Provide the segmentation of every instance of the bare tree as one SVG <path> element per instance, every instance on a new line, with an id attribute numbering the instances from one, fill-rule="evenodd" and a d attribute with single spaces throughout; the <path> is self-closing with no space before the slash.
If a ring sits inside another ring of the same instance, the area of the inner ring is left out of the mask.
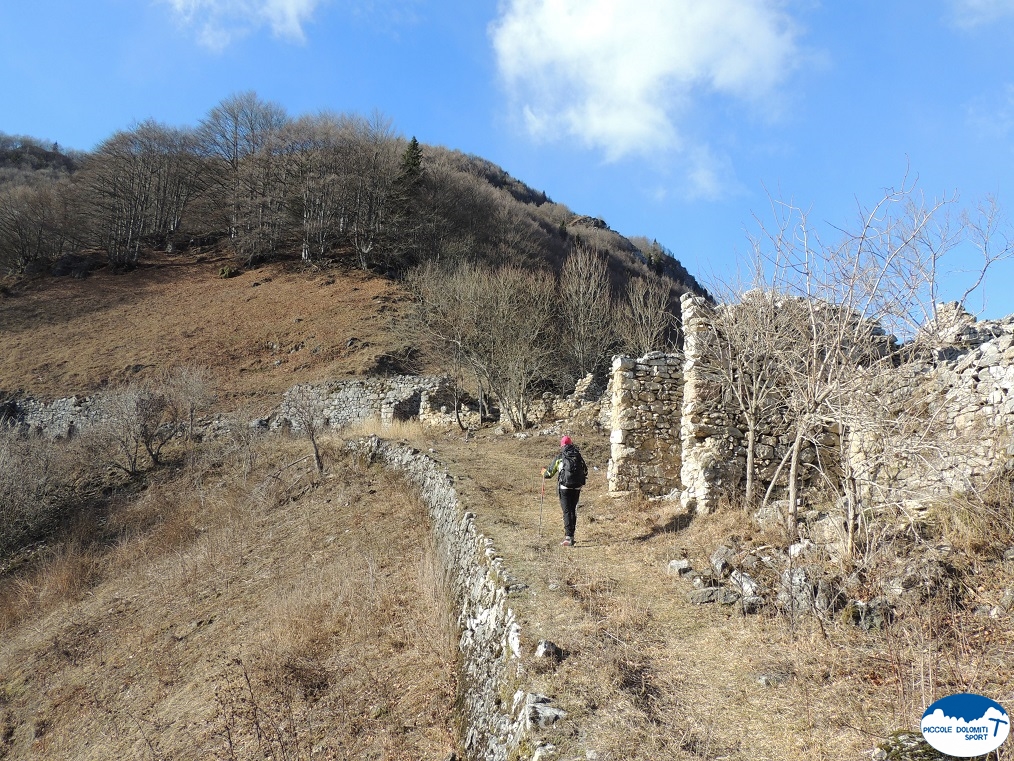
<path id="1" fill-rule="evenodd" d="M 999 212 L 991 202 L 974 213 L 951 214 L 956 199 L 927 201 L 907 179 L 897 188 L 888 189 L 873 207 L 859 207 L 856 227 L 839 231 L 836 243 L 826 245 L 810 224 L 806 211 L 790 203 L 774 203 L 776 223 L 756 245 L 767 267 L 764 271 L 768 290 L 783 297 L 782 308 L 792 310 L 795 335 L 794 350 L 782 352 L 782 365 L 787 381 L 786 403 L 794 426 L 793 443 L 787 455 L 791 524 L 796 521 L 803 444 L 833 434 L 841 440 L 835 465 L 815 463 L 844 500 L 849 545 L 852 549 L 861 495 L 877 464 L 858 460 L 850 440 L 886 435 L 899 418 L 885 414 L 884 400 L 891 383 L 896 381 L 895 366 L 901 359 L 894 336 L 906 341 L 904 353 L 918 355 L 920 343 L 930 339 L 937 298 L 950 255 L 963 245 L 970 245 L 982 257 L 963 298 L 972 294 L 995 263 L 1011 255 L 1012 245 L 1000 235 Z M 912 449 L 933 438 L 924 434 L 910 439 Z M 920 418 L 923 431 L 938 422 L 932 415 Z M 912 432 L 913 417 L 904 427 Z"/>
<path id="2" fill-rule="evenodd" d="M 551 376 L 558 361 L 557 333 L 554 329 L 555 285 L 549 273 L 533 272 L 510 266 L 497 269 L 463 266 L 448 272 L 433 266 L 418 271 L 412 281 L 420 304 L 420 319 L 426 330 L 435 338 L 446 362 L 453 367 L 468 366 L 479 384 L 490 390 L 500 403 L 501 409 L 515 429 L 527 428 L 531 392 L 537 382 Z"/>
<path id="3" fill-rule="evenodd" d="M 145 453 L 153 466 L 161 465 L 163 449 L 172 441 L 188 431 L 192 433 L 194 417 L 197 411 L 207 406 L 211 402 L 210 376 L 205 369 L 184 366 L 165 368 L 143 381 L 130 383 L 103 393 L 98 405 L 102 422 L 102 436 L 111 443 L 116 454 L 111 464 L 132 476 L 139 472 L 141 456 Z"/>
<path id="4" fill-rule="evenodd" d="M 147 121 L 128 131 L 118 133 L 102 143 L 85 164 L 82 175 L 92 207 L 97 232 L 111 263 L 122 266 L 136 264 L 143 244 L 171 246 L 172 238 L 182 225 L 187 206 L 200 190 L 203 182 L 195 137 L 190 133 Z"/>
<path id="5" fill-rule="evenodd" d="M 61 205 L 61 194 L 67 191 L 67 181 L 46 181 L 20 182 L 0 186 L 0 268 L 13 272 L 21 272 L 34 263 L 52 260 L 62 253 L 67 241 Z"/>
<path id="6" fill-rule="evenodd" d="M 711 373 L 727 392 L 740 423 L 746 428 L 745 452 L 746 456 L 744 505 L 748 510 L 756 504 L 757 476 L 758 432 L 785 403 L 784 384 L 788 381 L 783 369 L 786 353 L 794 349 L 797 338 L 794 330 L 795 316 L 791 308 L 785 308 L 784 300 L 761 281 L 755 281 L 752 288 L 734 287 L 721 294 L 723 303 L 707 311 L 706 331 L 700 336 L 702 371 Z"/>
<path id="7" fill-rule="evenodd" d="M 260 100 L 254 91 L 231 95 L 213 108 L 202 122 L 198 133 L 204 154 L 216 161 L 216 170 L 213 177 L 228 209 L 230 237 L 238 253 L 249 261 L 260 255 L 273 251 L 278 242 L 284 218 L 284 162 L 278 160 L 284 145 L 281 134 L 289 118 L 281 106 Z"/>
<path id="8" fill-rule="evenodd" d="M 309 384 L 303 384 L 295 387 L 286 394 L 286 409 L 291 418 L 296 425 L 297 430 L 302 431 L 310 439 L 315 465 L 318 473 L 324 473 L 324 466 L 318 443 L 318 438 L 322 430 L 327 424 L 324 414 L 324 401 L 320 392 Z"/>
<path id="9" fill-rule="evenodd" d="M 627 350 L 642 355 L 652 351 L 664 350 L 669 342 L 671 331 L 675 328 L 676 320 L 671 310 L 672 285 L 663 278 L 646 275 L 633 277 L 628 281 L 620 312 L 620 330 Z"/>
<path id="10" fill-rule="evenodd" d="M 560 282 L 560 295 L 563 308 L 562 323 L 564 329 L 561 335 L 566 342 L 578 376 L 582 377 L 602 368 L 617 340 L 614 329 L 615 319 L 606 257 L 586 246 L 577 246 L 565 261 Z"/>

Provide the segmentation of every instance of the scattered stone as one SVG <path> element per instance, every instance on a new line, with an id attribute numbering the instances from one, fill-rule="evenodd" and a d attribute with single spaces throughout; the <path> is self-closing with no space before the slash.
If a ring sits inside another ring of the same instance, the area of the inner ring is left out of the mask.
<path id="1" fill-rule="evenodd" d="M 807 567 L 803 566 L 787 570 L 782 573 L 780 580 L 781 584 L 777 597 L 777 604 L 792 615 L 808 612 L 813 609 L 814 593 L 813 572 Z"/>
<path id="2" fill-rule="evenodd" d="M 742 598 L 742 609 L 745 614 L 755 614 L 760 612 L 764 604 L 764 599 L 759 596 L 746 596 Z"/>
<path id="3" fill-rule="evenodd" d="M 730 576 L 730 580 L 734 588 L 740 592 L 745 597 L 750 597 L 757 596 L 760 591 L 760 587 L 756 580 L 744 572 L 733 570 Z"/>
<path id="4" fill-rule="evenodd" d="M 760 675 L 757 680 L 757 683 L 765 687 L 780 687 L 784 685 L 792 679 L 793 675 L 792 671 L 788 669 L 780 669 L 782 668 Z"/>
<path id="5" fill-rule="evenodd" d="M 845 608 L 845 618 L 866 631 L 883 630 L 894 621 L 894 611 L 889 601 L 883 597 L 875 597 L 868 602 L 858 601 L 851 601 Z"/>
<path id="6" fill-rule="evenodd" d="M 535 651 L 535 657 L 558 663 L 564 659 L 565 655 L 565 651 L 550 640 L 540 640 Z"/>
<path id="7" fill-rule="evenodd" d="M 893 734 L 873 752 L 872 758 L 876 761 L 948 761 L 952 758 L 941 753 L 930 746 L 919 732 L 905 731 L 900 731 Z"/>
<path id="8" fill-rule="evenodd" d="M 1008 588 L 1005 592 L 998 605 L 999 609 L 1004 613 L 1009 613 L 1014 607 L 1014 588 Z"/>
<path id="9" fill-rule="evenodd" d="M 700 604 L 717 603 L 723 605 L 731 605 L 736 603 L 740 599 L 741 595 L 733 590 L 721 587 L 708 587 L 701 589 L 697 589 L 690 592 L 688 599 L 691 604 Z"/>
<path id="10" fill-rule="evenodd" d="M 567 717 L 567 712 L 550 705 L 551 699 L 547 696 L 531 693 L 526 697 L 526 722 L 529 729 L 537 727 L 543 729 L 549 728 L 558 721 Z"/>
<path id="11" fill-rule="evenodd" d="M 808 539 L 804 539 L 789 546 L 788 552 L 790 558 L 794 559 L 806 553 L 806 552 L 814 547 L 813 542 Z"/>
<path id="12" fill-rule="evenodd" d="M 531 761 L 541 761 L 555 757 L 557 754 L 557 748 L 554 744 L 547 743 L 538 745 L 532 757 Z"/>
<path id="13" fill-rule="evenodd" d="M 683 559 L 671 560 L 668 565 L 668 572 L 671 574 L 677 574 L 681 576 L 685 575 L 693 571 L 692 565 L 689 560 Z"/>
<path id="14" fill-rule="evenodd" d="M 755 512 L 753 517 L 759 528 L 766 531 L 777 529 L 785 525 L 781 505 L 788 506 L 787 501 L 777 501 L 759 509 Z"/>
<path id="15" fill-rule="evenodd" d="M 734 558 L 736 554 L 735 550 L 727 546 L 719 546 L 711 556 L 710 561 L 711 566 L 718 577 L 728 576 L 732 570 L 732 566 L 731 562 Z"/>

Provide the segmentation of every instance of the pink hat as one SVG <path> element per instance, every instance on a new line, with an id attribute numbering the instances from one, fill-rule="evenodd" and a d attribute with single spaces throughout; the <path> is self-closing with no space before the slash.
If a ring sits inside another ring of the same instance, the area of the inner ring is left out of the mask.
<path id="1" fill-rule="evenodd" d="M 560 443 L 561 447 L 564 447 L 569 445 L 572 444 L 572 439 L 568 436 L 564 435 L 566 436 L 563 436 Z"/>

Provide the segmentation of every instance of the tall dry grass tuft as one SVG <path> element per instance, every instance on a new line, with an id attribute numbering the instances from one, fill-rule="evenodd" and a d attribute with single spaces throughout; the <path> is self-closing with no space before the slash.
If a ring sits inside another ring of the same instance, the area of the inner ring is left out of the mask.
<path id="1" fill-rule="evenodd" d="M 927 513 L 928 528 L 954 547 L 971 554 L 1000 555 L 1014 544 L 1014 473 L 1003 473 L 996 476 L 982 489 L 973 493 L 954 495 L 950 498 L 933 503 Z"/>
<path id="2" fill-rule="evenodd" d="M 425 434 L 425 429 L 417 418 L 409 420 L 396 420 L 388 424 L 384 424 L 377 418 L 369 418 L 344 428 L 341 432 L 342 437 L 349 439 L 372 436 L 376 436 L 387 439 L 415 441 L 422 439 Z"/>

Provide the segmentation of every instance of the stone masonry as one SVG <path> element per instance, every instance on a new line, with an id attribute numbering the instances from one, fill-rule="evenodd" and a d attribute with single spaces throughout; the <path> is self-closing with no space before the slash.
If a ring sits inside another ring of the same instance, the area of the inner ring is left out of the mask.
<path id="1" fill-rule="evenodd" d="M 478 532 L 474 514 L 461 509 L 451 476 L 426 455 L 407 447 L 371 437 L 349 444 L 364 455 L 404 474 L 420 491 L 431 519 L 431 529 L 457 621 L 460 655 L 457 709 L 465 761 L 505 761 L 529 757 L 522 752 L 535 744 L 532 733 L 566 716 L 566 712 L 552 704 L 550 698 L 526 691 L 527 676 L 522 655 L 522 630 L 511 604 L 512 596 L 525 588 L 507 569 L 492 540 Z"/>
<path id="2" fill-rule="evenodd" d="M 652 496 L 678 493 L 684 506 L 706 513 L 741 496 L 746 470 L 746 429 L 718 374 L 709 370 L 706 359 L 710 308 L 698 297 L 687 294 L 681 301 L 684 329 L 684 354 L 652 354 L 639 359 L 614 357 L 610 389 L 611 458 L 608 473 L 611 493 L 637 491 Z M 947 492 L 969 490 L 1000 469 L 1014 469 L 1014 316 L 997 321 L 978 322 L 954 303 L 938 308 L 938 320 L 947 325 L 932 355 L 900 366 L 890 393 L 884 393 L 884 412 L 888 415 L 919 398 L 934 409 L 937 437 L 918 457 L 901 458 L 872 476 L 879 494 L 866 493 L 879 500 L 904 495 L 913 503 Z M 782 485 L 786 475 L 777 468 L 792 442 L 792 426 L 785 410 L 776 410 L 758 426 L 755 453 L 755 477 L 762 494 L 776 475 Z M 838 431 L 828 428 L 801 452 L 803 485 L 825 458 L 833 459 L 842 443 Z M 858 463 L 865 451 L 889 445 L 882 428 L 871 432 L 852 430 L 848 445 Z"/>
<path id="3" fill-rule="evenodd" d="M 616 357 L 613 362 L 610 386 L 611 456 L 608 467 L 609 491 L 616 492 L 640 491 L 651 496 L 665 495 L 677 485 L 681 464 L 681 450 L 679 436 L 683 386 L 680 355 L 656 352 L 639 359 Z"/>

